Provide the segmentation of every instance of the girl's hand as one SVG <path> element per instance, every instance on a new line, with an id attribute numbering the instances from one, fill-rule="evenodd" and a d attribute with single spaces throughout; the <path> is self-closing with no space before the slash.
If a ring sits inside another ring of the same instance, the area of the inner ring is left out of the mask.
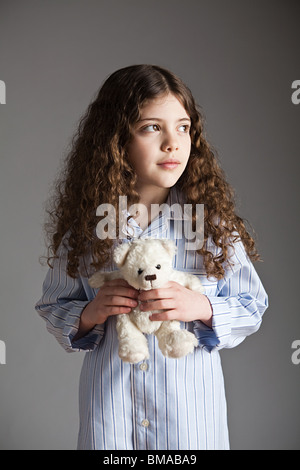
<path id="1" fill-rule="evenodd" d="M 204 295 L 198 292 L 190 290 L 175 282 L 171 281 L 163 288 L 146 291 L 143 291 L 137 296 L 141 303 L 140 307 L 142 311 L 161 310 L 166 310 L 159 313 L 154 313 L 150 318 L 151 320 L 156 321 L 176 320 L 186 322 L 200 320 L 208 326 L 212 327 L 212 309 L 208 298 Z"/>
<path id="2" fill-rule="evenodd" d="M 85 335 L 89 331 L 94 328 L 95 325 L 104 323 L 109 316 L 130 313 L 132 308 L 136 307 L 138 303 L 137 301 L 138 291 L 132 287 L 123 279 L 117 279 L 105 282 L 98 292 L 95 298 L 83 309 L 80 320 L 79 330 L 73 341 Z"/>

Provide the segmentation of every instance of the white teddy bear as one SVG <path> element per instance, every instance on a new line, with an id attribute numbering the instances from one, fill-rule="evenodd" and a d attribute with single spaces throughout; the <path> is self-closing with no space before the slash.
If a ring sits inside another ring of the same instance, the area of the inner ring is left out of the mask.
<path id="1" fill-rule="evenodd" d="M 173 241 L 161 239 L 138 239 L 131 242 L 125 243 L 115 248 L 113 258 L 119 270 L 111 272 L 97 272 L 88 280 L 92 288 L 99 288 L 108 280 L 123 278 L 133 287 L 140 290 L 148 290 L 162 287 L 169 281 L 174 281 L 190 289 L 203 293 L 204 290 L 200 281 L 196 276 L 173 269 L 172 260 L 177 248 Z M 155 334 L 160 350 L 165 357 L 180 358 L 192 352 L 198 343 L 195 335 L 185 329 L 180 329 L 180 321 L 152 321 L 148 318 L 153 312 L 142 312 L 138 306 L 128 314 L 121 314 L 117 316 L 117 330 L 119 342 L 119 356 L 124 362 L 137 363 L 149 358 L 149 353 L 147 340 L 144 334 Z"/>

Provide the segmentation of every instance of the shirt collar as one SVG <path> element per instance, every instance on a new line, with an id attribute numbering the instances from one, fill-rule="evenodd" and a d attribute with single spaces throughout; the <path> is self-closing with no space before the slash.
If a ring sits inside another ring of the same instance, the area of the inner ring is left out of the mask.
<path id="1" fill-rule="evenodd" d="M 182 207 L 183 201 L 183 195 L 175 186 L 170 189 L 166 202 L 162 206 L 162 210 L 156 218 L 152 220 L 150 225 L 143 231 L 132 217 L 125 222 L 122 227 L 121 232 L 127 239 L 142 238 L 166 238 L 169 226 L 171 220 L 184 220 Z M 130 215 L 125 209 L 123 213 L 128 216 Z"/>

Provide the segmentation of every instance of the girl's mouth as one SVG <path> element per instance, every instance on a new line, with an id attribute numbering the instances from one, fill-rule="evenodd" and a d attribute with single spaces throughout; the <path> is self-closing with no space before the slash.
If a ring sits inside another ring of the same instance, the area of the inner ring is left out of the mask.
<path id="1" fill-rule="evenodd" d="M 167 161 L 157 164 L 163 169 L 169 170 L 176 169 L 180 164 L 180 162 L 176 161 L 175 161 L 169 160 L 171 161 Z"/>

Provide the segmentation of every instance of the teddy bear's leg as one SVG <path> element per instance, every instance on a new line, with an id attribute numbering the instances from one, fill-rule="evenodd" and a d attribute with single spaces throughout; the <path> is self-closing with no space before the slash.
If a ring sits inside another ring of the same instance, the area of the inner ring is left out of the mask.
<path id="1" fill-rule="evenodd" d="M 180 323 L 177 321 L 163 321 L 159 329 L 155 334 L 158 340 L 158 344 L 161 351 L 164 356 L 172 358 L 179 358 L 193 352 L 194 348 L 199 344 L 194 334 L 184 329 L 180 329 Z"/>
<path id="2" fill-rule="evenodd" d="M 149 352 L 148 347 L 147 340 L 143 333 L 136 327 L 127 314 L 122 314 L 117 316 L 117 323 L 116 327 L 118 335 L 119 343 L 119 357 L 125 362 L 133 363 L 137 363 L 146 359 L 149 358 Z"/>

